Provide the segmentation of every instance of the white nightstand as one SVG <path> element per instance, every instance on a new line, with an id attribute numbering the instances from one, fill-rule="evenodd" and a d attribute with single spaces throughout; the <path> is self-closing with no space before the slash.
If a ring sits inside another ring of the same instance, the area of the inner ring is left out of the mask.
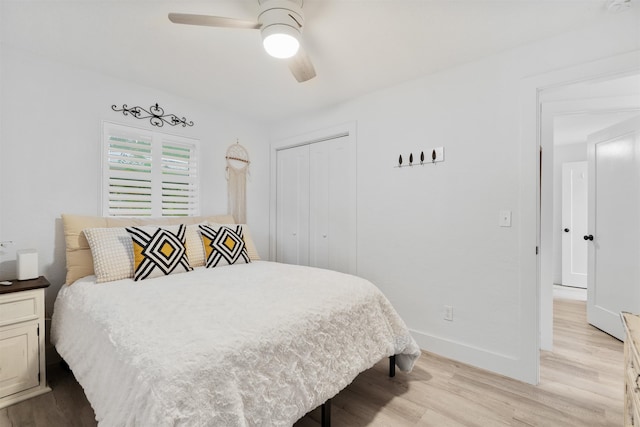
<path id="1" fill-rule="evenodd" d="M 9 286 L 0 286 L 0 409 L 29 398 L 45 393 L 51 390 L 46 383 L 44 291 L 50 284 L 43 276 L 36 279 L 20 281 L 12 280 L 13 284 Z"/>

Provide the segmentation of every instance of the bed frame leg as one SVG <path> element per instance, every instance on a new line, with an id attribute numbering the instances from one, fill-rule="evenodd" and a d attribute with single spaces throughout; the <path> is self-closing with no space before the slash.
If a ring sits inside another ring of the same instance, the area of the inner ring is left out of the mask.
<path id="1" fill-rule="evenodd" d="M 395 366 L 396 368 L 395 360 L 396 356 L 394 355 L 393 355 L 389 357 L 389 377 L 394 377 L 395 375 Z"/>
<path id="2" fill-rule="evenodd" d="M 331 427 L 331 399 L 328 399 L 325 403 L 321 405 L 321 427 Z M 393 355 L 389 357 L 389 377 L 395 377 L 395 366 L 396 368 L 395 361 L 396 357 L 397 356 Z"/>
<path id="3" fill-rule="evenodd" d="M 331 425 L 331 399 L 328 399 L 321 407 L 321 426 L 324 427 L 330 427 Z"/>

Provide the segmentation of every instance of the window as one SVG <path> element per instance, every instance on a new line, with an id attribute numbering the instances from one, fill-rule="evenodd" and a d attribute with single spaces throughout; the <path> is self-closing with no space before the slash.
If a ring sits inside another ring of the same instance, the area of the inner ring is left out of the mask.
<path id="1" fill-rule="evenodd" d="M 103 156 L 102 211 L 104 216 L 190 216 L 199 215 L 198 154 L 200 141 L 173 135 L 104 122 L 103 127 Z"/>

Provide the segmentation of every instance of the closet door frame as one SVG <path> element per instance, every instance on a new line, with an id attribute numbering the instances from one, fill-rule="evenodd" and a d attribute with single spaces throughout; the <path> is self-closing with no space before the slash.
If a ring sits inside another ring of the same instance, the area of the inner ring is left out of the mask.
<path id="1" fill-rule="evenodd" d="M 356 274 L 358 270 L 357 265 L 357 145 L 356 122 L 354 121 L 280 140 L 271 143 L 270 148 L 270 207 L 269 260 L 276 261 L 277 223 L 277 155 L 278 151 L 299 146 L 307 145 L 342 137 L 348 137 L 349 156 L 352 166 L 349 170 L 350 175 L 349 186 L 350 200 L 353 204 L 348 218 L 350 235 L 344 236 L 349 248 L 349 273 Z"/>

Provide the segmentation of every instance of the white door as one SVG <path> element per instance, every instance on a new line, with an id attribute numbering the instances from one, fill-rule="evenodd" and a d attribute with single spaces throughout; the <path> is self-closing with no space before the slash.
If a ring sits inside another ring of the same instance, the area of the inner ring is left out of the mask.
<path id="1" fill-rule="evenodd" d="M 621 340 L 624 336 L 620 318 L 621 310 L 640 314 L 640 115 L 593 134 L 588 138 L 589 208 L 588 215 L 589 231 L 585 236 L 588 240 L 588 259 L 589 263 L 587 317 L 589 323 Z"/>
<path id="2" fill-rule="evenodd" d="M 355 165 L 355 159 L 352 151 L 353 143 L 347 135 L 321 142 L 310 144 L 310 266 L 325 268 L 347 273 L 355 273 Z"/>
<path id="3" fill-rule="evenodd" d="M 309 265 L 309 146 L 304 146 L 277 151 L 276 206 L 276 261 L 290 264 Z"/>
<path id="4" fill-rule="evenodd" d="M 588 227 L 587 220 L 587 198 L 588 192 L 587 161 L 580 162 L 567 162 L 562 165 L 562 224 L 563 228 L 562 237 L 562 285 L 569 286 L 587 288 L 587 253 L 588 243 L 582 237 L 587 234 Z"/>

